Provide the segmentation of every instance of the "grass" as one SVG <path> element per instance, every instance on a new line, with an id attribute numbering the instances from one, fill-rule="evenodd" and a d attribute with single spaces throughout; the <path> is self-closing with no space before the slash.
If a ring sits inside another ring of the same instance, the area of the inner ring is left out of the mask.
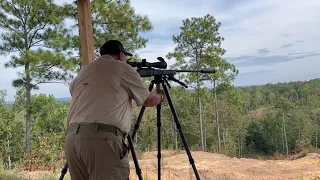
<path id="1" fill-rule="evenodd" d="M 49 174 L 47 174 L 39 178 L 41 179 L 38 180 L 57 180 L 58 178 L 59 177 L 55 174 L 51 173 Z M 66 174 L 63 179 L 66 180 L 71 180 L 70 176 L 67 174 Z M 59 175 L 60 177 L 60 174 Z"/>
<path id="2" fill-rule="evenodd" d="M 22 171 L 18 169 L 6 169 L 2 163 L 2 158 L 0 153 L 0 180 L 55 180 L 59 179 L 60 175 L 61 175 L 59 170 L 57 173 L 55 173 L 48 171 L 47 172 L 41 171 L 27 172 L 29 171 Z M 68 172 L 64 177 L 63 179 L 66 180 L 72 180 Z"/>
<path id="3" fill-rule="evenodd" d="M 17 175 L 19 174 L 14 171 L 6 171 L 2 169 L 1 171 L 0 169 L 0 180 L 21 180 L 21 176 Z"/>
<path id="4" fill-rule="evenodd" d="M 0 180 L 56 180 L 59 178 L 60 174 L 56 174 L 49 172 L 48 172 L 45 174 L 40 175 L 36 177 L 31 177 L 31 176 L 15 170 L 7 170 L 1 169 L 0 172 Z M 68 173 L 64 176 L 64 180 L 71 180 L 70 176 Z"/>

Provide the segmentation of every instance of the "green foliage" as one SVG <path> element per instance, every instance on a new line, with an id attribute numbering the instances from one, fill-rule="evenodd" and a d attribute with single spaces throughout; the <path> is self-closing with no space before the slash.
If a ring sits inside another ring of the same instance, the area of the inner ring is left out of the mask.
<path id="1" fill-rule="evenodd" d="M 148 40 L 140 35 L 140 33 L 145 32 L 152 30 L 152 25 L 148 17 L 144 15 L 136 14 L 135 10 L 131 5 L 130 1 L 126 0 L 109 1 L 103 0 L 91 0 L 92 10 L 92 16 L 94 35 L 94 46 L 96 50 L 96 56 L 100 56 L 99 52 L 99 48 L 107 41 L 111 39 L 115 39 L 120 40 L 126 49 L 133 54 L 137 50 L 145 47 Z M 73 26 L 75 31 L 78 32 L 78 25 L 77 8 L 74 4 L 73 9 L 73 13 L 70 14 L 71 18 L 75 20 L 77 23 Z M 73 39 L 74 48 L 78 49 L 79 45 L 79 37 L 77 33 Z M 132 58 L 136 60 L 139 59 L 138 54 Z"/>
<path id="2" fill-rule="evenodd" d="M 34 159 L 37 159 L 37 162 L 53 164 L 59 157 L 63 151 L 65 133 L 66 129 L 66 119 L 68 108 L 65 104 L 58 102 L 55 99 L 53 95 L 47 96 L 42 94 L 32 96 L 31 101 L 32 106 L 31 111 L 33 115 L 32 123 L 31 124 L 33 132 L 32 135 L 32 144 L 34 151 Z"/>
<path id="3" fill-rule="evenodd" d="M 259 154 L 265 156 L 271 156 L 274 152 L 286 153 L 283 130 L 283 120 L 285 121 L 286 131 L 288 142 L 289 155 L 295 153 L 294 149 L 297 142 L 308 138 L 311 146 L 316 148 L 317 138 L 319 139 L 319 120 L 320 116 L 318 107 L 313 107 L 312 104 L 305 106 L 303 97 L 293 100 L 290 95 L 285 93 L 289 89 L 296 84 L 301 84 L 301 82 L 292 82 L 273 85 L 269 84 L 264 86 L 260 86 L 244 88 L 231 88 L 226 91 L 221 91 L 218 95 L 218 109 L 220 121 L 222 152 L 232 156 L 244 156 L 250 154 Z M 183 132 L 190 147 L 194 150 L 198 150 L 201 145 L 199 142 L 200 135 L 196 102 L 197 93 L 192 90 L 187 90 L 181 87 L 174 87 L 169 90 L 182 127 Z M 213 152 L 217 152 L 217 147 L 216 126 L 214 118 L 215 114 L 212 110 L 212 104 L 214 97 L 211 91 L 207 89 L 201 89 L 202 112 L 206 150 Z M 136 143 L 137 147 L 144 151 L 151 150 L 156 148 L 156 133 L 157 129 L 156 122 L 156 113 L 155 108 L 147 108 L 138 132 L 138 139 Z M 178 143 L 178 148 L 182 150 L 183 146 L 178 133 L 176 133 L 168 105 L 165 101 L 162 106 L 162 146 L 167 149 L 176 149 L 176 136 Z M 274 100 L 270 101 L 266 100 L 270 94 L 274 94 Z M 140 109 L 135 109 L 134 124 Z M 314 81 L 320 82 L 320 80 L 309 81 L 314 83 Z M 311 96 L 312 92 L 307 93 Z M 304 84 L 308 84 L 309 82 L 304 82 Z"/>
<path id="4" fill-rule="evenodd" d="M 285 154 L 282 126 L 283 114 L 286 124 L 286 132 L 290 154 L 315 151 L 316 147 L 316 137 L 319 138 L 319 118 L 318 107 L 306 106 L 304 97 L 292 101 L 289 95 L 284 95 L 280 92 L 287 92 L 286 89 L 301 82 L 293 82 L 288 84 L 267 85 L 258 87 L 232 88 L 218 94 L 218 109 L 220 121 L 222 153 L 232 156 L 247 156 L 255 154 L 261 156 L 271 156 L 276 152 Z M 58 102 L 51 96 L 41 94 L 32 96 L 31 111 L 34 115 L 32 121 L 32 143 L 34 151 L 32 158 L 33 169 L 42 169 L 41 164 L 49 165 L 57 163 L 64 146 L 65 122 L 68 107 L 66 102 Z M 18 92 L 16 104 L 8 106 L 0 105 L 1 115 L 0 132 L 4 132 L 1 136 L 1 140 L 11 139 L 11 150 L 6 148 L 6 141 L 1 141 L 1 153 L 4 157 L 3 161 L 7 167 L 9 153 L 13 164 L 18 164 L 24 157 L 22 143 L 23 139 L 23 117 L 19 111 L 18 101 L 23 96 L 23 92 Z M 192 151 L 199 150 L 202 145 L 199 141 L 200 135 L 196 102 L 197 93 L 193 90 L 188 90 L 179 86 L 170 88 L 170 93 L 187 142 Z M 135 147 L 139 152 L 144 151 L 157 150 L 157 135 L 156 108 L 147 108 L 142 119 L 135 141 Z M 212 110 L 213 94 L 209 89 L 201 89 L 202 113 L 206 151 L 213 152 L 218 152 L 216 132 L 217 130 L 214 118 L 215 114 Z M 169 107 L 166 101 L 162 104 L 162 149 L 183 149 L 183 145 L 179 134 L 175 128 Z M 294 105 L 284 107 L 285 111 L 276 108 L 281 101 L 260 101 L 255 109 L 251 106 L 249 110 L 245 110 L 247 105 L 255 101 L 258 93 L 262 97 L 268 96 L 271 92 L 276 95 L 276 99 L 281 99 Z M 135 124 L 141 108 L 134 108 L 133 124 Z M 27 167 L 31 161 L 24 160 L 23 165 Z M 11 133 L 22 133 L 21 135 L 7 136 Z M 15 132 L 11 129 L 21 128 L 21 132 Z M 5 91 L 1 91 L 2 97 L 6 96 Z M 320 84 L 320 80 L 315 81 Z M 312 92 L 307 93 L 312 96 Z M 11 121 L 5 120 L 11 118 Z"/>
<path id="5" fill-rule="evenodd" d="M 173 36 L 173 42 L 177 44 L 173 52 L 168 53 L 167 58 L 170 59 L 174 58 L 176 60 L 175 67 L 186 70 L 197 70 L 209 68 L 218 71 L 214 74 L 207 74 L 189 73 L 187 76 L 188 83 L 192 83 L 201 80 L 223 79 L 228 82 L 234 79 L 235 76 L 238 72 L 234 66 L 225 60 L 221 58 L 224 55 L 225 51 L 221 46 L 222 42 L 225 39 L 219 35 L 219 30 L 221 23 L 216 21 L 214 17 L 208 14 L 203 17 L 198 18 L 194 17 L 183 21 L 183 26 L 179 28 L 181 29 L 181 33 L 177 36 Z"/>
<path id="6" fill-rule="evenodd" d="M 0 153 L 1 154 L 3 158 L 3 162 L 0 162 L 5 164 L 5 167 L 12 167 L 15 165 L 11 163 L 19 160 L 23 154 L 23 135 L 24 131 L 23 126 L 23 121 L 22 121 L 18 119 L 17 120 L 18 112 L 14 111 L 13 107 L 11 106 L 4 106 L 4 99 L 6 95 L 6 91 L 0 91 L 0 149 L 2 150 Z"/>
<path id="7" fill-rule="evenodd" d="M 43 94 L 38 94 L 40 95 L 34 95 L 32 98 L 32 106 L 31 111 L 34 116 L 33 123 L 33 127 L 36 136 L 41 136 L 48 133 L 53 133 L 62 132 L 65 128 L 66 116 L 68 109 L 64 104 L 56 102 L 56 101 L 55 97 L 51 95 L 47 96 Z"/>
<path id="8" fill-rule="evenodd" d="M 111 1 L 106 2 L 105 0 L 92 0 L 93 14 L 93 18 L 95 33 L 94 32 L 95 43 L 95 47 L 100 47 L 106 41 L 110 39 L 116 39 L 120 40 L 129 51 L 133 52 L 138 49 L 144 48 L 148 40 L 138 35 L 139 33 L 148 31 L 152 29 L 151 23 L 147 16 L 143 16 L 135 13 L 135 11 L 131 5 L 129 1 L 125 0 Z"/>
<path id="9" fill-rule="evenodd" d="M 50 0 L 22 0 L 14 1 L 4 0 L 0 2 L 0 27 L 3 29 L 1 35 L 3 42 L 0 48 L 0 54 L 9 54 L 16 53 L 10 57 L 10 61 L 5 64 L 5 67 L 17 68 L 22 66 L 23 72 L 18 72 L 19 79 L 14 80 L 12 85 L 17 88 L 24 88 L 26 95 L 25 101 L 26 121 L 26 152 L 31 152 L 31 143 L 30 139 L 31 135 L 30 120 L 31 122 L 30 99 L 32 89 L 39 89 L 38 84 L 47 83 L 67 82 L 72 76 L 72 72 L 74 65 L 74 60 L 67 51 L 70 46 L 71 35 L 68 28 L 66 28 L 63 22 L 67 16 L 71 6 L 60 6 L 56 5 Z"/>

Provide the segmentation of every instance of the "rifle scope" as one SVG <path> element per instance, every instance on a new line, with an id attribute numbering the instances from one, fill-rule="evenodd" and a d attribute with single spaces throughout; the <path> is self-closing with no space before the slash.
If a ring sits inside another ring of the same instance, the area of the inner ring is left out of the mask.
<path id="1" fill-rule="evenodd" d="M 140 62 L 126 62 L 133 67 L 144 68 L 142 67 L 151 68 L 165 69 L 167 68 L 167 64 L 162 57 L 158 57 L 157 59 L 161 62 L 157 62 L 151 63 L 146 61 L 146 59 L 142 59 L 142 61 Z"/>

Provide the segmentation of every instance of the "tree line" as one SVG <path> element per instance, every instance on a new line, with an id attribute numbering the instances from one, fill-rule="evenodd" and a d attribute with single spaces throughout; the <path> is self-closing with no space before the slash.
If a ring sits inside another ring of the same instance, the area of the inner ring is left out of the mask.
<path id="1" fill-rule="evenodd" d="M 320 106 L 319 102 L 320 78 L 309 81 L 271 84 L 247 87 L 231 87 L 222 91 L 218 91 L 215 96 L 214 90 L 205 87 L 200 90 L 201 97 L 202 121 L 203 132 L 200 131 L 198 100 L 198 92 L 194 89 L 187 89 L 181 86 L 174 86 L 169 89 L 185 138 L 192 151 L 203 150 L 207 152 L 222 153 L 230 156 L 241 157 L 253 157 L 259 155 L 271 156 L 275 153 L 291 156 L 298 153 L 318 151 L 319 124 Z M 32 118 L 30 123 L 32 132 L 31 141 L 31 157 L 25 155 L 25 113 L 24 109 L 25 91 L 18 91 L 14 104 L 5 104 L 4 99 L 6 94 L 3 89 L 1 93 L 0 116 L 0 148 L 4 163 L 9 167 L 22 162 L 26 166 L 31 164 L 23 159 L 33 159 L 33 165 L 38 164 L 55 163 L 63 151 L 66 126 L 66 117 L 68 110 L 69 101 L 57 101 L 54 96 L 41 94 L 31 96 Z M 156 108 L 147 108 L 143 117 L 134 142 L 136 150 L 145 152 L 155 150 L 157 146 L 157 137 Z M 168 103 L 165 101 L 162 106 L 162 149 L 180 150 L 184 149 L 180 136 L 176 128 Z M 133 128 L 140 111 L 140 107 L 135 107 L 132 124 Z M 220 136 L 218 136 L 218 130 L 216 122 L 216 114 L 219 114 L 219 122 Z"/>
<path id="2" fill-rule="evenodd" d="M 211 74 L 192 73 L 182 74 L 178 77 L 191 86 L 192 90 L 177 86 L 171 87 L 170 92 L 188 144 L 192 150 L 223 153 L 232 156 L 243 157 L 252 154 L 259 154 L 270 155 L 274 153 L 283 153 L 287 155 L 304 151 L 311 151 L 318 147 L 318 112 L 320 87 L 317 79 L 306 82 L 297 82 L 273 84 L 243 88 L 235 87 L 231 84 L 239 72 L 235 66 L 222 57 L 226 52 L 222 46 L 224 38 L 219 35 L 219 29 L 222 24 L 209 14 L 202 17 L 194 17 L 183 20 L 180 33 L 171 38 L 176 45 L 175 49 L 167 54 L 165 58 L 175 60 L 174 68 L 186 70 L 215 69 L 217 73 Z M 12 85 L 18 90 L 13 105 L 5 105 L 6 90 L 1 90 L 0 97 L 0 137 L 1 155 L 4 162 L 8 168 L 18 164 L 34 167 L 38 164 L 48 164 L 56 162 L 63 150 L 66 125 L 66 116 L 68 109 L 68 101 L 58 102 L 53 95 L 32 95 L 32 91 L 39 88 L 39 84 L 50 83 L 69 83 L 81 67 L 81 53 L 79 47 L 79 36 L 77 26 L 77 13 L 75 4 L 56 5 L 51 0 L 40 0 L 22 1 L 0 1 L 0 24 L 3 43 L 0 47 L 1 54 L 11 55 L 10 61 L 5 63 L 5 67 L 10 68 L 22 67 L 23 71 L 18 73 L 19 79 L 13 80 Z M 94 45 L 97 50 L 106 41 L 110 39 L 119 39 L 129 51 L 134 52 L 145 47 L 148 40 L 138 33 L 152 31 L 153 27 L 152 23 L 147 16 L 136 14 L 129 1 L 113 1 L 93 0 L 92 5 L 94 36 Z M 141 151 L 149 151 L 156 148 L 156 112 L 154 108 L 147 108 L 142 121 L 135 140 L 135 147 Z M 164 101 L 162 115 L 162 140 L 163 149 L 183 149 L 180 138 L 173 121 L 168 104 Z M 139 112 L 139 108 L 134 108 L 133 125 Z M 73 23 L 67 27 L 65 19 Z M 137 54 L 134 59 L 141 58 Z M 213 87 L 208 89 L 208 84 Z"/>

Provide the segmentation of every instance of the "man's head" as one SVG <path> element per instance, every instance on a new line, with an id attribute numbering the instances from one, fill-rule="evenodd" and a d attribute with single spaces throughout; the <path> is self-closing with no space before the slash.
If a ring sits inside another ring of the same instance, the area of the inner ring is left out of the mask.
<path id="1" fill-rule="evenodd" d="M 127 56 L 132 56 L 132 54 L 126 51 L 123 46 L 121 42 L 116 40 L 110 40 L 105 43 L 105 45 L 104 43 L 100 49 L 100 54 L 101 56 L 106 54 L 111 55 L 114 59 L 119 60 L 125 62 L 127 62 Z"/>

